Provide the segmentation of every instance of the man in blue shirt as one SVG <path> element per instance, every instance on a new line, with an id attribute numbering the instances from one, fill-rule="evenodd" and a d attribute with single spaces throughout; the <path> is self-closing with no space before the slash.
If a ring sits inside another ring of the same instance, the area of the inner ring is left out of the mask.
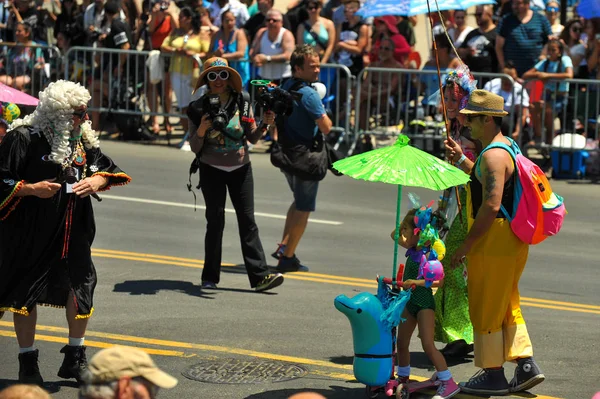
<path id="1" fill-rule="evenodd" d="M 293 112 L 284 120 L 283 131 L 278 132 L 282 146 L 302 144 L 310 148 L 317 133 L 328 134 L 332 127 L 332 122 L 326 113 L 318 93 L 310 85 L 317 81 L 320 73 L 320 59 L 314 48 L 308 45 L 303 45 L 296 48 L 291 57 L 290 64 L 292 71 L 292 77 L 283 84 L 282 89 L 287 91 L 292 90 L 298 93 L 294 102 Z M 295 251 L 304 233 L 310 213 L 316 210 L 316 198 L 319 181 L 303 180 L 291 173 L 282 170 L 286 177 L 294 196 L 294 201 L 288 211 L 282 239 L 278 249 L 273 256 L 279 259 L 278 270 L 283 271 L 291 271 L 306 270 L 295 255 Z"/>

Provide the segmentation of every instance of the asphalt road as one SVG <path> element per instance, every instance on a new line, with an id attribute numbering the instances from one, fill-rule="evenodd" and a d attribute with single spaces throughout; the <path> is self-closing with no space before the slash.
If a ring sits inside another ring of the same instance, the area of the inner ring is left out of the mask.
<path id="1" fill-rule="evenodd" d="M 333 307 L 333 299 L 339 294 L 354 295 L 362 291 L 376 292 L 375 274 L 391 275 L 393 248 L 389 235 L 394 226 L 396 187 L 329 175 L 321 185 L 316 212 L 296 253 L 311 272 L 286 275 L 285 284 L 268 295 L 251 292 L 243 267 L 235 217 L 228 212 L 223 248 L 223 271 L 219 290 L 201 291 L 199 287 L 202 263 L 205 222 L 202 197 L 198 191 L 198 210 L 194 211 L 194 201 L 186 186 L 191 154 L 164 147 L 104 142 L 103 149 L 134 179 L 130 186 L 115 188 L 104 194 L 104 202 L 94 204 L 98 229 L 93 252 L 99 276 L 94 313 L 87 337 L 88 355 L 113 344 L 135 345 L 149 351 L 159 366 L 179 378 L 179 385 L 173 390 L 160 392 L 160 398 L 284 398 L 304 390 L 314 390 L 329 398 L 364 398 L 364 387 L 353 380 L 351 363 L 353 354 L 351 330 L 347 319 Z M 600 389 L 598 360 L 600 336 L 600 301 L 598 275 L 600 229 L 596 220 L 600 211 L 600 189 L 589 182 L 553 182 L 553 189 L 565 197 L 569 213 L 560 235 L 532 248 L 520 286 L 524 313 L 535 348 L 535 356 L 548 379 L 527 397 L 588 399 Z M 253 154 L 257 220 L 266 253 L 271 253 L 279 240 L 291 196 L 282 173 L 272 167 L 266 154 Z M 257 363 L 271 360 L 295 363 L 308 371 L 303 377 L 285 382 L 249 384 L 217 384 L 192 381 L 180 373 L 202 362 L 228 359 L 244 362 L 265 369 L 266 365 Z M 55 398 L 76 398 L 75 385 L 55 376 L 63 356 L 59 352 L 67 337 L 63 310 L 40 308 L 37 346 L 40 350 L 41 371 Z M 0 323 L 0 385 L 13 384 L 18 376 L 17 347 L 9 314 Z M 427 378 L 433 371 L 415 336 L 411 347 L 413 375 Z M 450 367 L 456 379 L 463 382 L 476 371 L 470 360 Z M 414 188 L 425 203 L 438 194 Z M 506 374 L 510 378 L 514 368 L 508 364 Z"/>

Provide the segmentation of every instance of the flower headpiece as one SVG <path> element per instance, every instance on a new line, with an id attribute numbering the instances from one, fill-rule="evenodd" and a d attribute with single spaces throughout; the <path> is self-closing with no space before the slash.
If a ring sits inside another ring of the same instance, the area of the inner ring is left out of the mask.
<path id="1" fill-rule="evenodd" d="M 464 90 L 467 94 L 460 99 L 459 111 L 465 108 L 468 102 L 468 98 L 473 91 L 477 89 L 477 82 L 472 75 L 468 67 L 464 63 L 455 69 L 451 71 L 447 74 L 443 88 L 444 90 L 449 83 L 454 83 Z M 441 94 L 439 90 L 429 97 L 428 102 L 430 104 L 439 104 L 441 101 Z"/>
<path id="2" fill-rule="evenodd" d="M 470 72 L 469 68 L 464 64 L 459 66 L 456 70 L 450 71 L 447 76 L 446 81 L 444 88 L 449 84 L 447 83 L 453 82 L 464 90 L 467 94 L 461 99 L 459 109 L 460 110 L 464 109 L 468 103 L 468 99 L 470 95 L 473 91 L 477 89 L 477 81 L 473 77 Z"/>

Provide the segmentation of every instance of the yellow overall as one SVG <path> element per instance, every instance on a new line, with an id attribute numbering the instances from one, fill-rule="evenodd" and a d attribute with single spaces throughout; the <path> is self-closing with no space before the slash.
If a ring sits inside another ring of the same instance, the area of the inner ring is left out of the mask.
<path id="1" fill-rule="evenodd" d="M 533 356 L 533 349 L 521 311 L 518 284 L 527 261 L 529 245 L 520 241 L 513 232 L 507 219 L 503 218 L 496 218 L 489 230 L 474 243 L 467 257 L 469 312 L 474 331 L 474 341 L 475 365 L 480 368 L 500 367 L 507 361 L 514 361 L 519 358 Z M 477 181 L 471 189 L 481 189 Z M 469 227 L 471 227 L 474 220 L 470 214 Z M 473 175 L 472 180 L 476 179 Z"/>

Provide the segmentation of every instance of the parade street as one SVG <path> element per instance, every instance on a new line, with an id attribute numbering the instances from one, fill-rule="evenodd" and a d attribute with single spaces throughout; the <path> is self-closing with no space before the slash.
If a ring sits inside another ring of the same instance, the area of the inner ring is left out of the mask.
<path id="1" fill-rule="evenodd" d="M 160 367 L 180 380 L 175 389 L 160 391 L 159 398 L 217 398 L 284 399 L 295 393 L 310 389 L 332 399 L 365 398 L 365 387 L 355 381 L 352 373 L 353 343 L 349 320 L 334 308 L 333 299 L 340 294 L 352 296 L 364 291 L 376 293 L 376 275 L 391 275 L 394 246 L 389 236 L 394 226 L 397 187 L 329 175 L 320 185 L 316 209 L 296 254 L 308 268 L 309 272 L 287 274 L 283 285 L 262 295 L 252 291 L 243 266 L 235 214 L 228 199 L 223 247 L 223 266 L 218 290 L 200 290 L 200 278 L 203 266 L 205 223 L 202 193 L 195 189 L 199 175 L 191 176 L 198 203 L 194 209 L 194 195 L 187 190 L 189 166 L 194 154 L 166 147 L 103 141 L 103 150 L 133 179 L 130 185 L 101 193 L 103 201 L 94 203 L 97 228 L 93 254 L 98 276 L 93 315 L 86 336 L 88 359 L 100 349 L 117 344 L 139 347 L 148 352 Z M 534 345 L 534 355 L 547 380 L 523 397 L 590 399 L 600 388 L 598 357 L 600 350 L 600 287 L 598 264 L 600 257 L 600 187 L 588 181 L 552 181 L 553 190 L 564 197 L 569 214 L 559 235 L 530 248 L 529 260 L 521 281 L 522 310 Z M 292 197 L 283 175 L 271 165 L 268 154 L 250 154 L 254 171 L 256 219 L 269 264 L 276 267 L 276 260 L 270 257 L 281 237 L 285 216 Z M 75 381 L 62 381 L 56 374 L 64 356 L 58 352 L 68 339 L 63 309 L 39 308 L 36 348 L 40 350 L 40 370 L 48 389 L 56 399 L 77 398 Z M 18 371 L 18 350 L 10 313 L 0 319 L 0 387 L 15 383 Z M 434 373 L 415 333 L 411 347 L 413 377 L 424 379 Z M 448 363 L 456 381 L 466 381 L 476 370 L 471 359 Z M 407 192 L 416 192 L 424 204 L 440 195 L 428 190 L 405 188 L 402 208 L 408 210 Z M 506 365 L 506 375 L 510 381 L 515 366 Z M 474 397 L 460 393 L 457 398 Z"/>

